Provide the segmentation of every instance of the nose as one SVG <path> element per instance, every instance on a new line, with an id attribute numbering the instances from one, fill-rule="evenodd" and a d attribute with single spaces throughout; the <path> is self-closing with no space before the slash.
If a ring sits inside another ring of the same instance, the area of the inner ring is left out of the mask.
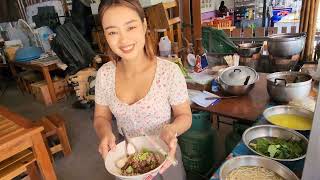
<path id="1" fill-rule="evenodd" d="M 120 31 L 120 36 L 119 41 L 120 39 L 120 44 L 127 44 L 129 36 L 128 35 L 129 33 L 125 31 Z"/>

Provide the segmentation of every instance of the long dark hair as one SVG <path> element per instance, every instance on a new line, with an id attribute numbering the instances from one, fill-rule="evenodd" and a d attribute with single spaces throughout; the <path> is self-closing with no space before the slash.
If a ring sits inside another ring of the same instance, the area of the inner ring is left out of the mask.
<path id="1" fill-rule="evenodd" d="M 100 21 L 102 22 L 102 20 L 103 16 L 107 9 L 113 6 L 124 6 L 129 8 L 137 12 L 142 22 L 144 22 L 145 18 L 144 10 L 143 9 L 139 1 L 140 0 L 102 0 L 99 6 L 98 12 L 99 12 Z M 146 54 L 149 59 L 154 59 L 155 53 L 154 55 L 154 50 L 152 44 L 151 38 L 149 33 L 147 29 L 147 31 L 145 35 L 145 45 L 144 49 Z M 110 60 L 112 60 L 116 61 L 120 60 L 120 57 L 118 56 L 113 52 L 112 51 L 108 44 L 106 42 L 107 48 L 106 46 L 107 52 L 108 57 L 109 55 Z"/>

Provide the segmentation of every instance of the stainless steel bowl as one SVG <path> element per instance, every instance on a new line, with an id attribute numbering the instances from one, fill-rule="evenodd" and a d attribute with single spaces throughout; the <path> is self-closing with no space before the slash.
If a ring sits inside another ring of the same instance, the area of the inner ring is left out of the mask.
<path id="1" fill-rule="evenodd" d="M 288 102 L 294 100 L 299 100 L 305 98 L 309 95 L 312 85 L 312 77 L 309 75 L 305 73 L 299 72 L 292 72 L 286 71 L 288 72 L 278 72 L 270 74 L 267 77 L 267 90 L 269 95 L 274 101 L 287 103 Z"/>
<path id="2" fill-rule="evenodd" d="M 275 106 L 268 108 L 265 111 L 264 109 L 263 115 L 267 120 L 268 121 L 272 124 L 272 123 L 273 122 L 269 121 L 269 117 L 273 115 L 284 114 L 291 114 L 298 115 L 304 117 L 305 117 L 312 120 L 313 119 L 313 115 L 314 113 L 306 109 L 294 106 L 284 105 L 278 105 L 280 106 Z"/>
<path id="3" fill-rule="evenodd" d="M 287 180 L 298 180 L 298 177 L 288 168 L 280 163 L 270 159 L 264 157 L 256 156 L 251 156 L 247 155 L 249 156 L 239 156 L 231 159 L 225 162 L 222 166 L 220 170 L 220 174 L 219 176 L 220 180 L 226 180 L 226 178 L 231 171 L 240 167 L 245 166 L 254 166 L 263 167 L 272 171 L 276 173 L 283 178 Z"/>
<path id="4" fill-rule="evenodd" d="M 252 57 L 254 53 L 255 54 L 259 53 L 262 47 L 262 44 L 260 43 L 246 43 L 242 44 L 239 44 L 239 46 L 237 50 L 237 53 L 242 57 Z"/>
<path id="5" fill-rule="evenodd" d="M 306 36 L 306 33 L 287 33 L 283 34 L 278 34 L 272 35 L 268 37 L 268 49 L 269 53 L 273 56 L 280 57 L 289 57 L 298 54 L 300 54 L 304 48 Z"/>
<path id="6" fill-rule="evenodd" d="M 284 159 L 272 158 L 268 156 L 266 156 L 256 151 L 252 148 L 249 145 L 250 142 L 255 139 L 265 137 L 273 137 L 285 139 L 289 139 L 293 140 L 298 141 L 302 140 L 304 145 L 304 151 L 306 152 L 308 144 L 308 140 L 306 137 L 299 133 L 293 130 L 272 125 L 257 125 L 259 126 L 254 126 L 250 128 L 249 128 L 243 133 L 242 138 L 243 141 L 246 146 L 253 152 L 257 154 L 268 158 L 271 159 L 279 161 L 287 161 L 285 162 L 292 161 L 296 161 L 305 158 L 306 154 L 305 154 L 300 157 L 292 159 Z"/>

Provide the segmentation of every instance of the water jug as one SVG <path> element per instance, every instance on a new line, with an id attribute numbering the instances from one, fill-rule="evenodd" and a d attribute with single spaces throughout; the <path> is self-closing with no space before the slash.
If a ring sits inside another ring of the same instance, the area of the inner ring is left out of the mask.
<path id="1" fill-rule="evenodd" d="M 159 48 L 160 56 L 165 57 L 169 56 L 171 53 L 171 43 L 168 37 L 169 36 L 164 36 L 163 38 L 162 36 L 159 42 Z"/>

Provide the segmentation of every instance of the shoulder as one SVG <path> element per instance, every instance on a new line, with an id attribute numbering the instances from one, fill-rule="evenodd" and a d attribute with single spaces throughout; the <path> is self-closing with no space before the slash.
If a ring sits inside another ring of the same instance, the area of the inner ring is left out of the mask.
<path id="1" fill-rule="evenodd" d="M 157 59 L 159 63 L 158 63 L 161 69 L 168 72 L 175 72 L 178 68 L 179 70 L 179 66 L 173 62 L 170 61 L 162 58 L 157 57 Z"/>
<path id="2" fill-rule="evenodd" d="M 99 71 L 102 72 L 107 72 L 113 70 L 115 67 L 114 63 L 111 61 L 110 61 L 106 63 L 101 66 L 98 70 L 99 73 Z"/>
<path id="3" fill-rule="evenodd" d="M 113 62 L 112 61 L 108 61 L 110 62 L 106 63 L 103 65 L 98 69 L 98 73 L 102 74 L 105 73 L 109 73 L 115 69 L 115 66 Z"/>
<path id="4" fill-rule="evenodd" d="M 115 65 L 111 61 L 107 63 L 106 63 L 99 68 L 97 74 L 97 78 L 99 82 L 108 82 L 112 81 L 112 78 L 114 73 L 113 73 L 115 69 Z"/>

